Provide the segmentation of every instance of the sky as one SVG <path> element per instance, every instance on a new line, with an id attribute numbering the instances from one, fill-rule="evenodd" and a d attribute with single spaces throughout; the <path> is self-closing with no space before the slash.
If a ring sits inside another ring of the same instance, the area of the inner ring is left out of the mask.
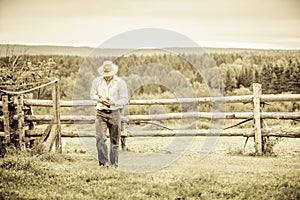
<path id="1" fill-rule="evenodd" d="M 203 47 L 232 47 L 274 49 L 300 49 L 300 0 L 254 0 L 248 1 L 238 0 L 117 0 L 40 0 L 0 0 L 0 44 L 42 44 L 76 46 L 88 46 L 95 47 L 115 36 L 125 32 L 143 28 L 155 28 L 171 30 L 183 34 Z"/>

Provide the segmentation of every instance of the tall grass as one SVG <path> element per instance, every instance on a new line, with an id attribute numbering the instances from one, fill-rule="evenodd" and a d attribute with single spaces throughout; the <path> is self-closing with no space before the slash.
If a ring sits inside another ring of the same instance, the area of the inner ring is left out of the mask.
<path id="1" fill-rule="evenodd" d="M 195 145 L 185 156 L 168 167 L 155 172 L 141 174 L 124 172 L 109 168 L 100 168 L 96 160 L 87 154 L 62 154 L 48 153 L 40 155 L 35 152 L 15 153 L 0 160 L 0 198 L 9 199 L 296 199 L 300 197 L 300 163 L 299 156 L 293 156 L 288 159 L 284 156 L 274 157 L 254 157 L 223 154 L 210 154 L 207 158 L 202 160 L 198 159 Z"/>

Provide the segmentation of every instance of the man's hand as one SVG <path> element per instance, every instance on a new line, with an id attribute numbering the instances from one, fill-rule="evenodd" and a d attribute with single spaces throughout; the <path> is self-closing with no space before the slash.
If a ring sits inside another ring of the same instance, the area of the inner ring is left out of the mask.
<path id="1" fill-rule="evenodd" d="M 111 100 L 108 98 L 101 96 L 99 96 L 99 99 L 97 101 L 103 104 L 103 105 L 110 106 L 113 104 Z"/>

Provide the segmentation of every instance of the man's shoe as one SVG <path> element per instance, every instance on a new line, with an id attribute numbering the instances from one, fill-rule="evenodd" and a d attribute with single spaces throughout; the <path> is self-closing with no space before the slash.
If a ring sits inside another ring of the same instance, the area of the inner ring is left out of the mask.
<path id="1" fill-rule="evenodd" d="M 110 165 L 107 161 L 103 166 L 107 168 L 111 167 L 110 166 Z"/>
<path id="2" fill-rule="evenodd" d="M 118 164 L 113 164 L 112 167 L 116 169 L 118 168 Z"/>
<path id="3" fill-rule="evenodd" d="M 110 166 L 109 162 L 104 163 L 104 164 L 99 161 L 99 165 L 102 167 L 109 168 L 107 167 L 111 167 Z"/>

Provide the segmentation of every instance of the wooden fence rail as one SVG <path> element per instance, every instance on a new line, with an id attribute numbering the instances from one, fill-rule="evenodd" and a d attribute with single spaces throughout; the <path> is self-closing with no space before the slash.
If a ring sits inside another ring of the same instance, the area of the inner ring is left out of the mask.
<path id="1" fill-rule="evenodd" d="M 203 129 L 189 130 L 143 130 L 127 131 L 125 137 L 161 137 L 186 136 L 184 137 L 193 136 L 218 136 L 216 137 L 222 136 L 229 137 L 227 136 L 250 137 L 254 137 L 254 128 L 242 128 L 244 129 L 221 130 L 207 130 Z M 300 129 L 295 130 L 291 131 L 283 130 L 272 130 L 262 128 L 262 136 L 264 137 L 268 136 L 269 137 L 279 137 L 296 138 L 300 138 Z M 61 137 L 95 137 L 95 134 L 91 133 L 79 133 L 75 131 L 65 131 L 61 133 Z M 39 137 L 43 136 L 44 132 L 39 132 L 32 130 L 25 130 L 25 137 Z M 4 132 L 0 132 L 0 136 L 3 137 L 5 136 Z"/>
<path id="2" fill-rule="evenodd" d="M 190 98 L 166 99 L 162 99 L 140 100 L 130 100 L 129 105 L 156 105 L 154 104 L 165 105 L 183 104 L 194 103 L 209 103 L 214 102 L 237 103 L 249 103 L 253 102 L 253 95 L 247 95 L 243 96 L 236 96 L 214 97 Z M 273 94 L 269 95 L 260 95 L 260 102 L 273 102 L 296 101 L 300 101 L 300 94 Z M 95 106 L 95 102 L 90 100 L 72 100 L 74 101 L 66 100 L 60 100 L 60 107 L 86 106 Z M 32 106 L 53 107 L 53 100 L 42 100 L 28 99 L 24 99 L 24 105 L 28 106 Z M 0 106 L 2 106 L 2 102 L 0 100 Z"/>
<path id="3" fill-rule="evenodd" d="M 136 121 L 144 121 L 176 119 L 185 119 L 189 118 L 208 119 L 246 119 L 253 118 L 254 114 L 250 112 L 237 112 L 219 113 L 197 112 L 188 112 L 186 113 L 167 113 L 163 114 L 143 115 L 135 115 L 123 116 L 122 119 L 123 122 Z M 63 115 L 59 117 L 61 125 L 62 124 L 85 123 L 91 124 L 95 122 L 95 116 L 75 115 Z M 300 119 L 300 113 L 282 112 L 260 112 L 260 119 Z M 25 120 L 28 121 L 51 124 L 54 119 L 53 115 L 24 115 Z M 14 120 L 18 120 L 18 115 L 14 115 L 13 118 Z M 0 121 L 4 121 L 4 117 L 0 117 Z"/>

